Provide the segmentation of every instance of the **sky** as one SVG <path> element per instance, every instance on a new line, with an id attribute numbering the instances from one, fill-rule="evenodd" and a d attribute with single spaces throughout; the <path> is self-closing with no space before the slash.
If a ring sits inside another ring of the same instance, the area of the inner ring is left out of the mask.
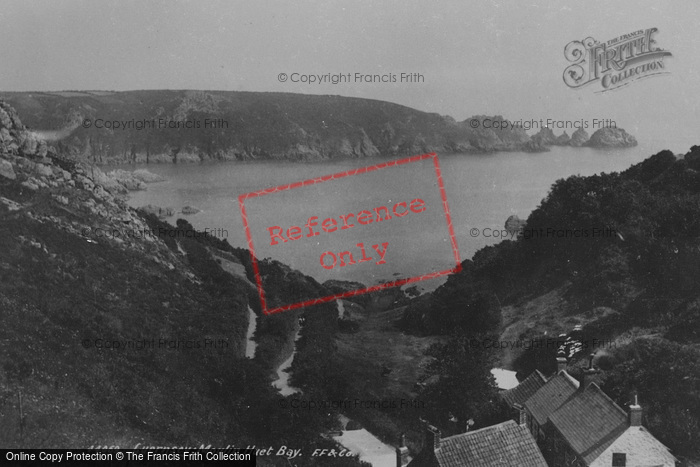
<path id="1" fill-rule="evenodd" d="M 0 0 L 0 91 L 180 89 L 266 91 L 340 95 L 385 100 L 463 120 L 475 114 L 501 115 L 512 121 L 536 119 L 573 120 L 611 119 L 649 148 L 686 152 L 691 144 L 700 144 L 698 100 L 700 93 L 700 36 L 700 2 L 692 1 L 510 1 L 339 1 L 317 0 L 302 2 L 277 1 L 201 0 L 192 1 Z M 655 26 L 657 45 L 673 54 L 665 59 L 667 74 L 638 81 L 612 92 L 596 93 L 600 85 L 571 90 L 561 79 L 567 65 L 563 48 L 571 41 L 592 37 L 601 41 Z M 422 83 L 291 83 L 293 73 L 312 75 L 332 73 L 391 74 L 422 73 Z M 280 82 L 279 73 L 287 73 L 287 82 Z"/>

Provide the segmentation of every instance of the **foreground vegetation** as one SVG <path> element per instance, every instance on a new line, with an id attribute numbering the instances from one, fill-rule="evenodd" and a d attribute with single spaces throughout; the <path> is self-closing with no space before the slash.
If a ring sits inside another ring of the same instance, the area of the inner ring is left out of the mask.
<path id="1" fill-rule="evenodd" d="M 646 410 L 644 423 L 654 435 L 678 455 L 700 458 L 700 375 L 697 364 L 700 355 L 700 147 L 695 146 L 681 159 L 665 150 L 623 172 L 586 177 L 574 176 L 555 182 L 548 195 L 526 220 L 519 238 L 484 248 L 463 264 L 463 272 L 450 276 L 445 284 L 429 296 L 416 300 L 406 311 L 401 323 L 404 330 L 422 335 L 456 333 L 456 342 L 477 334 L 503 330 L 501 309 L 528 311 L 537 300 L 555 293 L 558 321 L 584 323 L 583 332 L 589 342 L 608 342 L 606 349 L 597 349 L 596 364 L 603 368 L 604 389 L 622 406 L 628 405 L 634 391 Z M 523 377 L 537 367 L 546 373 L 553 372 L 557 346 L 546 346 L 525 351 L 515 360 L 515 368 Z M 555 322 L 543 325 L 532 316 L 530 330 L 524 330 L 517 339 L 546 341 L 564 330 Z M 589 351 L 579 353 L 569 364 L 576 367 L 578 358 L 587 358 Z M 479 361 L 473 350 L 463 360 Z M 449 384 L 435 386 L 435 391 L 449 390 Z M 588 232 L 588 236 L 573 235 L 573 231 Z M 451 373 L 449 364 L 440 374 Z"/>

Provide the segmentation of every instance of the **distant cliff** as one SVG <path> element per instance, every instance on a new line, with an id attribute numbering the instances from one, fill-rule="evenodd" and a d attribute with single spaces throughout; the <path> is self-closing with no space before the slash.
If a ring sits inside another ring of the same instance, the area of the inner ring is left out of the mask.
<path id="1" fill-rule="evenodd" d="M 461 122 L 449 117 L 420 111 L 388 102 L 347 97 L 292 94 L 212 91 L 140 91 L 118 92 L 97 91 L 89 92 L 1 93 L 0 97 L 12 105 L 22 117 L 23 121 L 62 155 L 98 163 L 153 162 L 196 162 L 208 160 L 287 160 L 310 161 L 349 158 L 397 157 L 435 151 L 446 153 L 481 153 L 497 151 L 546 151 L 551 139 L 533 141 L 523 128 L 471 126 L 472 120 L 497 122 L 505 119 L 500 116 L 475 116 Z"/>

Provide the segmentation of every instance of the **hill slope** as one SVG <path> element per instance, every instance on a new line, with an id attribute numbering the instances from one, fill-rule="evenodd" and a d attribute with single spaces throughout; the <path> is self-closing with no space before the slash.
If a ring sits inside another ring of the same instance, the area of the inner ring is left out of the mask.
<path id="1" fill-rule="evenodd" d="M 100 446 L 170 446 L 285 445 L 308 449 L 338 447 L 319 436 L 335 426 L 336 414 L 280 411 L 280 394 L 270 385 L 270 365 L 276 350 L 270 337 L 296 318 L 293 314 L 258 323 L 261 358 L 247 359 L 244 355 L 249 306 L 260 312 L 257 294 L 247 278 L 225 272 L 221 259 L 238 264 L 250 275 L 249 253 L 214 237 L 201 235 L 183 220 L 173 227 L 149 215 L 132 209 L 105 183 L 101 172 L 57 156 L 23 126 L 13 109 L 0 101 L 0 323 L 0 446 L 11 448 L 56 448 Z M 326 291 L 316 282 L 276 262 L 265 266 L 271 298 L 290 288 L 303 299 Z M 321 354 L 310 344 L 305 358 L 312 369 L 333 358 L 332 348 Z M 355 458 L 312 460 L 309 465 L 359 465 Z M 309 308 L 307 321 L 312 326 L 333 314 Z M 302 380 L 311 389 L 324 398 L 322 386 Z"/>

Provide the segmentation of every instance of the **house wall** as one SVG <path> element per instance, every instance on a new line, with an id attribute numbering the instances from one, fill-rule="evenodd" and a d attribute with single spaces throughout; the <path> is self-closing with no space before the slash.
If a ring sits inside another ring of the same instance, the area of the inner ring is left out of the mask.
<path id="1" fill-rule="evenodd" d="M 662 467 L 675 467 L 675 458 L 662 443 L 657 440 L 643 428 L 639 427 L 630 427 L 607 448 L 596 460 L 591 463 L 591 467 L 608 467 L 612 465 L 612 455 L 616 452 L 625 453 L 627 456 L 627 466 L 642 465 L 650 465 Z"/>
<path id="2" fill-rule="evenodd" d="M 540 439 L 539 433 L 540 429 L 539 425 L 533 415 L 528 411 L 526 411 L 526 416 L 527 426 L 533 437 L 538 443 Z"/>

